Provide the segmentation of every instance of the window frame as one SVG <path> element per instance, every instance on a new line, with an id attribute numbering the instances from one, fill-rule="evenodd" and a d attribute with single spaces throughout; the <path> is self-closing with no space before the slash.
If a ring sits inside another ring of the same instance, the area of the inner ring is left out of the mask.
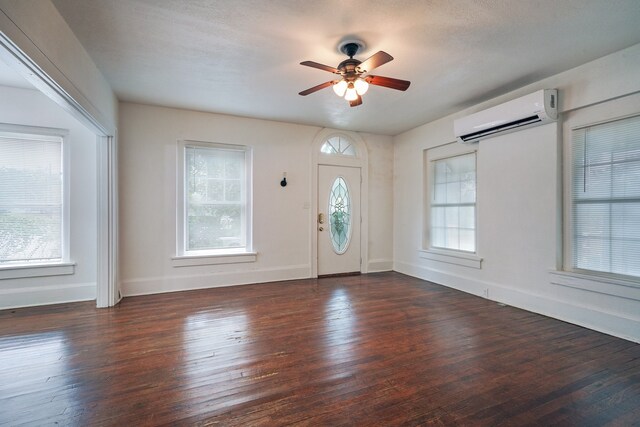
<path id="1" fill-rule="evenodd" d="M 343 134 L 333 134 L 326 138 L 320 147 L 320 153 L 324 155 L 331 156 L 339 156 L 347 158 L 358 158 L 358 151 L 356 146 L 353 140 L 349 137 Z M 341 142 L 344 139 L 348 144 L 344 150 L 340 150 Z M 337 138 L 339 146 L 337 150 L 335 146 L 330 140 Z M 330 152 L 324 151 L 324 147 L 328 144 L 334 152 L 328 151 Z M 351 151 L 348 154 L 347 151 Z"/>
<path id="2" fill-rule="evenodd" d="M 477 254 L 477 149 L 465 152 L 442 156 L 428 160 L 429 176 L 427 196 L 428 212 L 428 244 L 427 248 L 431 250 L 443 251 L 473 255 Z M 476 195 L 474 203 L 460 203 L 456 204 L 440 203 L 434 203 L 435 183 L 436 163 L 442 161 L 459 157 L 465 156 L 473 154 L 475 167 L 474 167 L 476 190 Z M 437 205 L 441 207 L 454 206 L 473 206 L 474 210 L 474 250 L 470 251 L 459 249 L 441 247 L 433 245 L 433 241 L 432 208 Z"/>
<path id="3" fill-rule="evenodd" d="M 633 277 L 589 270 L 574 269 L 572 246 L 573 237 L 572 184 L 573 170 L 572 129 L 596 125 L 635 116 L 640 115 L 640 92 L 563 113 L 560 119 L 562 127 L 562 142 L 561 146 L 562 160 L 559 165 L 562 169 L 562 184 L 558 193 L 561 198 L 562 213 L 558 215 L 561 220 L 561 230 L 559 230 L 558 253 L 556 268 L 549 270 L 549 283 L 556 285 L 625 298 L 640 300 L 640 281 Z"/>
<path id="4" fill-rule="evenodd" d="M 424 197 L 423 210 L 423 231 L 422 246 L 418 251 L 419 258 L 427 260 L 457 265 L 470 268 L 481 269 L 483 259 L 479 255 L 479 235 L 478 231 L 479 217 L 478 166 L 478 145 L 463 145 L 455 141 L 424 149 L 423 154 L 423 182 L 424 188 L 423 193 Z M 449 158 L 461 156 L 474 153 L 475 161 L 476 198 L 474 206 L 475 224 L 475 252 L 454 249 L 436 247 L 432 246 L 431 210 L 435 180 L 435 162 Z"/>
<path id="5" fill-rule="evenodd" d="M 252 227 L 252 162 L 253 152 L 252 147 L 245 145 L 217 143 L 213 142 L 190 140 L 179 140 L 177 146 L 177 159 L 176 238 L 176 255 L 172 257 L 174 267 L 182 267 L 213 264 L 221 264 L 256 261 L 256 254 L 253 250 Z M 211 249 L 186 251 L 187 226 L 186 217 L 187 204 L 186 195 L 186 151 L 187 147 L 240 151 L 244 152 L 245 158 L 245 172 L 244 176 L 246 192 L 246 198 L 244 207 L 245 221 L 244 228 L 246 237 L 245 246 L 236 248 Z"/>
<path id="6" fill-rule="evenodd" d="M 574 208 L 576 204 L 573 195 L 574 162 L 573 149 L 573 140 L 574 132 L 588 128 L 636 117 L 640 118 L 640 110 L 629 114 L 616 115 L 598 120 L 571 126 L 565 135 L 566 141 L 566 149 L 567 153 L 564 164 L 566 169 L 565 174 L 566 183 L 564 187 L 564 214 L 565 232 L 563 236 L 564 245 L 563 270 L 568 273 L 573 273 L 583 278 L 591 276 L 595 278 L 608 278 L 618 282 L 622 281 L 640 284 L 640 276 L 634 276 L 616 273 L 578 268 L 574 265 L 574 245 L 575 239 Z"/>
<path id="7" fill-rule="evenodd" d="M 365 154 L 361 151 L 365 149 L 361 144 L 356 142 L 355 138 L 344 133 L 338 132 L 331 132 L 323 135 L 321 134 L 322 138 L 317 140 L 322 142 L 319 142 L 316 148 L 317 151 L 312 154 L 316 164 L 332 165 L 354 167 L 362 167 L 363 161 Z M 349 142 L 354 151 L 355 155 L 347 155 L 339 153 L 327 153 L 322 151 L 322 146 L 328 141 L 335 137 L 339 137 Z"/>
<path id="8" fill-rule="evenodd" d="M 32 277 L 41 277 L 73 274 L 75 270 L 75 263 L 70 260 L 71 249 L 70 244 L 70 157 L 69 130 L 64 129 L 4 123 L 0 123 L 0 135 L 17 138 L 21 138 L 33 141 L 51 141 L 60 142 L 61 146 L 62 191 L 61 242 L 61 258 L 49 261 L 18 262 L 0 263 L 0 279 L 12 279 Z"/>

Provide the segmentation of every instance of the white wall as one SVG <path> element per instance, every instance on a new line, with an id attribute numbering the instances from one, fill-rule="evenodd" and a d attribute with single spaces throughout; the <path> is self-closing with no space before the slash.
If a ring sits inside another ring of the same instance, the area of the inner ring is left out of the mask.
<path id="1" fill-rule="evenodd" d="M 121 288 L 124 296 L 178 290 L 311 277 L 310 255 L 311 233 L 316 223 L 311 217 L 311 145 L 320 128 L 269 121 L 128 103 L 120 103 L 119 189 L 120 193 L 120 246 Z M 253 146 L 253 245 L 258 254 L 256 262 L 236 264 L 182 267 L 174 267 L 171 257 L 175 255 L 176 222 L 176 143 L 183 139 Z M 369 157 L 369 269 L 374 270 L 390 270 L 392 263 L 392 167 L 393 151 L 391 137 L 363 134 Z M 287 173 L 288 187 L 279 186 L 283 171 Z"/>
<path id="2" fill-rule="evenodd" d="M 640 342 L 640 301 L 552 284 L 549 272 L 560 266 L 561 244 L 562 180 L 560 147 L 569 143 L 562 138 L 562 122 L 526 130 L 482 141 L 478 145 L 478 231 L 478 254 L 483 260 L 480 270 L 420 258 L 418 250 L 422 246 L 424 181 L 423 174 L 423 153 L 425 149 L 454 141 L 453 119 L 543 88 L 559 88 L 561 111 L 578 110 L 612 99 L 640 91 L 640 44 L 536 83 L 509 94 L 406 132 L 394 137 L 394 270 L 479 295 L 486 295 L 492 299 Z"/>
<path id="3" fill-rule="evenodd" d="M 0 86 L 0 123 L 67 129 L 69 133 L 66 141 L 70 146 L 70 259 L 77 264 L 73 275 L 0 280 L 0 309 L 4 308 L 96 299 L 96 238 L 97 234 L 96 167 L 96 136 L 78 121 L 41 93 L 35 90 L 23 89 Z"/>
<path id="4" fill-rule="evenodd" d="M 368 202 L 368 213 L 369 221 L 368 234 L 369 238 L 368 249 L 369 262 L 368 267 L 368 272 L 387 271 L 392 270 L 393 264 L 393 156 L 392 137 L 363 133 L 361 135 L 367 145 L 369 154 L 369 166 L 368 177 L 369 181 Z"/>

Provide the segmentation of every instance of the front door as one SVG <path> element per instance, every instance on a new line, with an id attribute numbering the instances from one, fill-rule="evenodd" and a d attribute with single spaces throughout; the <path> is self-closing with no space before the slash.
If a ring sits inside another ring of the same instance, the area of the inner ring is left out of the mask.
<path id="1" fill-rule="evenodd" d="M 326 275 L 361 272 L 360 234 L 361 221 L 360 210 L 360 201 L 361 168 L 355 167 L 318 165 L 318 215 L 316 222 L 318 237 L 318 276 Z"/>

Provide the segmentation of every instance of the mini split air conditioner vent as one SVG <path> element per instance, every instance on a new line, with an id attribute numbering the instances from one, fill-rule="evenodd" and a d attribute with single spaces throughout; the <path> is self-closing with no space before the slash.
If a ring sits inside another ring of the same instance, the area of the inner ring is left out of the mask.
<path id="1" fill-rule="evenodd" d="M 484 138 L 496 135 L 494 134 L 505 132 L 513 129 L 532 124 L 542 122 L 539 116 L 535 115 L 497 126 L 473 133 L 461 136 L 460 139 L 464 142 L 470 142 L 477 141 Z"/>
<path id="2" fill-rule="evenodd" d="M 557 90 L 542 90 L 454 121 L 454 132 L 458 142 L 469 143 L 477 142 L 483 139 L 555 121 L 557 120 Z"/>

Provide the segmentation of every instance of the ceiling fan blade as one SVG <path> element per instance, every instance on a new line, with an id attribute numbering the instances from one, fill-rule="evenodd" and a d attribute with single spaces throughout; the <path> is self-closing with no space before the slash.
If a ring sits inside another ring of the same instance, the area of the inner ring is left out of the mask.
<path id="1" fill-rule="evenodd" d="M 383 51 L 379 51 L 358 65 L 358 70 L 362 73 L 366 73 L 384 64 L 389 62 L 394 59 L 391 55 Z"/>
<path id="2" fill-rule="evenodd" d="M 305 61 L 300 63 L 300 65 L 308 66 L 314 68 L 320 69 L 326 71 L 337 74 L 341 74 L 339 70 L 333 67 L 322 64 L 312 61 Z"/>
<path id="3" fill-rule="evenodd" d="M 349 101 L 350 108 L 351 107 L 355 107 L 360 105 L 363 103 L 362 98 L 359 94 L 357 98 L 357 99 L 353 101 Z"/>
<path id="4" fill-rule="evenodd" d="M 305 96 L 325 88 L 331 86 L 336 82 L 334 81 L 329 81 L 327 82 L 326 82 L 310 88 L 306 90 L 299 92 L 299 95 Z"/>
<path id="5" fill-rule="evenodd" d="M 392 78 L 380 76 L 369 75 L 364 78 L 369 84 L 376 85 L 398 90 L 405 91 L 409 87 L 411 82 L 409 81 Z"/>

